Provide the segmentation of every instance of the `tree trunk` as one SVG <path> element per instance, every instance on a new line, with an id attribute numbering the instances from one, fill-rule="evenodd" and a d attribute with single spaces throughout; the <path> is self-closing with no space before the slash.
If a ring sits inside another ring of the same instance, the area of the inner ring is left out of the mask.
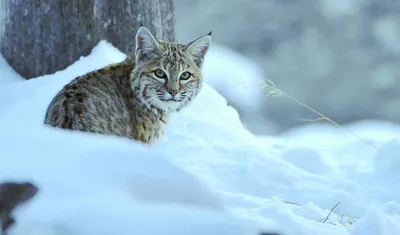
<path id="1" fill-rule="evenodd" d="M 135 43 L 134 38 L 137 30 L 143 23 L 157 38 L 172 42 L 175 38 L 174 25 L 175 21 L 174 8 L 171 0 L 45 0 L 36 0 L 32 1 L 22 0 L 0 0 L 0 47 L 2 55 L 19 74 L 28 79 L 56 72 L 64 69 L 83 56 L 88 55 L 94 46 L 102 39 L 107 40 L 124 53 L 132 55 Z"/>

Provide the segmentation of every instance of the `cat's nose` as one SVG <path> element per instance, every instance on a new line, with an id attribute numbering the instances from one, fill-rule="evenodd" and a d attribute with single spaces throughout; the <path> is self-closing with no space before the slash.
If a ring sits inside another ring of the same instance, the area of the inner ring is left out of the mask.
<path id="1" fill-rule="evenodd" d="M 170 93 L 173 97 L 177 95 L 176 94 L 178 93 L 178 90 L 168 89 L 167 88 L 168 93 Z"/>

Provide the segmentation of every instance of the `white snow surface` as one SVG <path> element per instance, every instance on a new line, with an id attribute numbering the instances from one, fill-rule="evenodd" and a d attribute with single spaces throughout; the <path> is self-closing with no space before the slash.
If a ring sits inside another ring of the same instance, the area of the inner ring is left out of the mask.
<path id="1" fill-rule="evenodd" d="M 244 129 L 236 111 L 228 105 L 224 97 L 206 83 L 196 100 L 189 107 L 172 116 L 164 137 L 154 146 L 149 147 L 124 138 L 61 130 L 42 126 L 46 109 L 51 100 L 62 87 L 77 76 L 124 59 L 125 55 L 103 40 L 93 50 L 89 56 L 81 58 L 63 71 L 26 81 L 13 71 L 1 57 L 0 64 L 1 79 L 0 90 L 0 180 L 31 181 L 39 186 L 40 191 L 33 199 L 15 211 L 16 225 L 10 229 L 9 235 L 97 235 L 102 234 L 125 235 L 152 235 L 156 234 L 173 235 L 255 235 L 261 231 L 276 231 L 286 235 L 387 235 L 400 234 L 400 158 L 399 125 L 375 121 L 364 121 L 345 127 L 361 137 L 362 141 L 343 130 L 329 125 L 315 124 L 294 129 L 280 136 L 256 136 Z M 205 68 L 206 81 L 212 84 L 220 71 L 213 71 L 212 65 Z M 217 64 L 219 59 L 228 60 L 221 55 L 209 58 Z M 330 210 L 340 203 L 328 217 Z M 235 73 L 234 69 L 224 71 Z"/>
<path id="2" fill-rule="evenodd" d="M 260 106 L 262 96 L 265 96 L 262 89 L 264 82 L 262 69 L 254 62 L 242 55 L 226 47 L 218 45 L 213 45 L 208 52 L 204 61 L 204 68 L 203 73 L 205 81 L 227 99 L 229 103 L 236 107 L 250 111 L 256 111 Z"/>

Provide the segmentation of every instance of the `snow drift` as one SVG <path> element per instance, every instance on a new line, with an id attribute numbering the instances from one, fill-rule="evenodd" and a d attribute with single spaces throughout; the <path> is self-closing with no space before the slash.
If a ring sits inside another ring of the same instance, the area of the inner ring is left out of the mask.
<path id="1" fill-rule="evenodd" d="M 191 106 L 172 116 L 164 138 L 154 147 L 148 147 L 123 138 L 60 130 L 42 126 L 45 111 L 52 98 L 64 85 L 77 76 L 124 59 L 125 55 L 106 42 L 102 42 L 88 55 L 62 71 L 25 82 L 1 60 L 0 67 L 4 82 L 0 89 L 0 145 L 1 149 L 0 179 L 18 181 L 30 180 L 39 186 L 40 190 L 33 200 L 15 211 L 16 225 L 11 228 L 9 235 L 21 235 L 38 234 L 44 235 L 141 234 L 164 234 L 168 235 L 199 234 L 254 235 L 261 231 L 279 231 L 287 235 L 388 235 L 400 233 L 400 161 L 396 154 L 400 147 L 398 140 L 399 126 L 380 122 L 366 122 L 347 126 L 370 144 L 360 141 L 342 130 L 322 125 L 313 125 L 296 129 L 281 136 L 256 136 L 243 128 L 238 114 L 217 91 L 206 83 L 201 93 Z M 206 80 L 212 84 L 212 67 L 205 67 Z M 337 208 L 327 217 L 331 209 L 340 202 Z M 220 54 L 220 60 L 229 60 Z M 218 57 L 213 58 L 218 64 Z"/>

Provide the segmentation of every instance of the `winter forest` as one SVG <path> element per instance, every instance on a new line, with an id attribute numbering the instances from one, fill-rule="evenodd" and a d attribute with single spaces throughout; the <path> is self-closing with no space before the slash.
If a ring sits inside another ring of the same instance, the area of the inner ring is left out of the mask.
<path id="1" fill-rule="evenodd" d="M 400 151 L 400 1 L 391 0 L 65 0 L 0 0 L 0 235 L 156 235 L 400 235 L 400 157 L 396 152 Z"/>

